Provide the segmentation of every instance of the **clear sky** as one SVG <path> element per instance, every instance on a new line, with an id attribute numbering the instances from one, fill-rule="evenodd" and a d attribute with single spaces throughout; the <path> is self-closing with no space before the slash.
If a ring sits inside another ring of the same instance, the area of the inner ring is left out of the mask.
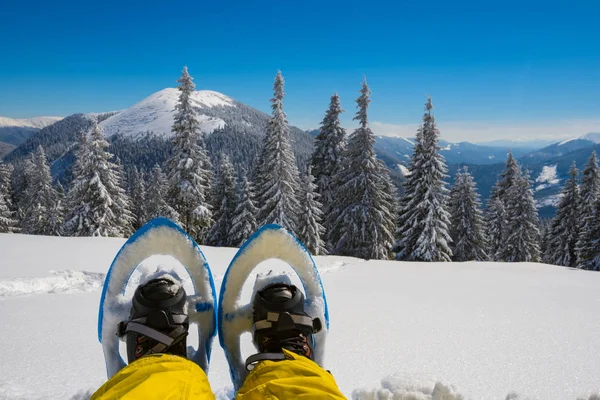
<path id="1" fill-rule="evenodd" d="M 600 2 L 596 0 L 532 1 L 376 1 L 282 0 L 117 1 L 89 2 L 0 0 L 0 115 L 15 118 L 49 115 L 65 116 L 78 112 L 99 112 L 126 108 L 164 87 L 174 87 L 183 65 L 187 64 L 198 88 L 216 90 L 268 113 L 274 74 L 281 68 L 286 80 L 286 112 L 291 123 L 305 129 L 318 127 L 333 91 L 339 93 L 346 111 L 343 123 L 350 129 L 363 74 L 367 79 L 373 93 L 369 116 L 375 133 L 412 135 L 422 115 L 426 95 L 432 95 L 442 135 L 445 139 L 481 141 L 504 137 L 575 136 L 600 129 Z"/>

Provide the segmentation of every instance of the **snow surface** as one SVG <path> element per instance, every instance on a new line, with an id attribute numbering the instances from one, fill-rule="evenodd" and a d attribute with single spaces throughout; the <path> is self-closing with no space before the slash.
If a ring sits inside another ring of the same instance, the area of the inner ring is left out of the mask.
<path id="1" fill-rule="evenodd" d="M 0 127 L 28 127 L 41 129 L 63 119 L 62 117 L 37 117 L 26 119 L 14 119 L 0 116 Z"/>
<path id="2" fill-rule="evenodd" d="M 171 136 L 171 128 L 173 124 L 175 109 L 179 96 L 179 91 L 174 88 L 168 88 L 153 94 L 131 107 L 107 119 L 100 124 L 103 128 L 106 136 L 109 137 L 117 133 L 135 136 L 151 131 L 155 134 L 167 137 Z M 235 107 L 234 100 L 218 92 L 203 90 L 192 93 L 192 103 L 199 111 L 198 119 L 200 124 L 200 130 L 205 133 L 211 133 L 216 129 L 224 126 L 225 122 L 221 119 L 202 114 L 202 109 L 209 109 L 215 107 Z"/>
<path id="3" fill-rule="evenodd" d="M 325 364 L 331 370 L 343 392 L 353 399 L 455 400 L 462 399 L 507 400 L 544 399 L 555 400 L 598 399 L 590 395 L 599 391 L 600 343 L 599 339 L 600 273 L 534 263 L 411 263 L 388 261 L 367 261 L 346 257 L 315 257 L 327 295 L 331 322 Z M 85 399 L 106 380 L 106 375 L 101 346 L 97 340 L 97 315 L 100 291 L 74 271 L 97 277 L 105 273 L 124 240 L 95 238 L 55 238 L 0 234 L 0 332 L 4 345 L 0 347 L 0 399 Z M 233 393 L 223 350 L 214 345 L 209 378 L 217 398 L 225 399 Z M 201 247 L 212 268 L 218 292 L 224 272 L 236 249 Z M 258 267 L 264 271 L 289 268 L 271 259 Z M 244 288 L 249 296 L 254 282 L 250 280 Z M 73 271 L 70 275 L 50 271 Z M 29 282 L 16 288 L 15 282 Z"/>
<path id="4" fill-rule="evenodd" d="M 559 184 L 559 180 L 557 177 L 557 164 L 549 166 L 543 166 L 542 170 L 539 175 L 534 182 L 541 183 L 547 183 L 551 185 Z"/>

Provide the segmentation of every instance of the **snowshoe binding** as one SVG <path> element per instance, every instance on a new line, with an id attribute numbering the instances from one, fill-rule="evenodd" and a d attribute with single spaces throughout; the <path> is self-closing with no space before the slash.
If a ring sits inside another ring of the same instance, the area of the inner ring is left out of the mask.
<path id="1" fill-rule="evenodd" d="M 253 300 L 253 341 L 259 352 L 246 360 L 246 369 L 250 371 L 258 361 L 267 360 L 281 360 L 285 359 L 282 348 L 308 358 L 314 361 L 314 334 L 322 330 L 322 324 L 319 318 L 313 318 L 306 313 L 304 309 L 305 300 L 302 292 L 294 285 L 283 283 L 274 283 L 257 292 Z"/>
<path id="2" fill-rule="evenodd" d="M 165 277 L 151 280 L 137 288 L 133 297 L 132 306 L 129 320 L 120 322 L 117 335 L 126 341 L 128 364 L 146 355 L 161 353 L 167 353 L 183 357 L 187 356 L 186 338 L 188 334 L 189 322 L 187 311 L 186 294 L 184 288 L 170 279 Z"/>

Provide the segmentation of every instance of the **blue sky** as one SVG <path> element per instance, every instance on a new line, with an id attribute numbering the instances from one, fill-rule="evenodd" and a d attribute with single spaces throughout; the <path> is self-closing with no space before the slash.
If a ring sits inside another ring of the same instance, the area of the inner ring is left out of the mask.
<path id="1" fill-rule="evenodd" d="M 0 115 L 14 118 L 105 111 L 127 108 L 159 89 L 175 86 L 183 64 L 187 64 L 199 90 L 211 88 L 268 113 L 273 77 L 279 68 L 286 78 L 286 109 L 290 122 L 302 128 L 318 127 L 333 91 L 339 92 L 345 109 L 344 124 L 350 129 L 361 79 L 365 75 L 373 92 L 369 118 L 376 133 L 411 135 L 420 120 L 426 95 L 432 95 L 443 138 L 455 140 L 486 140 L 501 137 L 531 137 L 577 135 L 600 129 L 600 1 L 505 1 L 499 2 L 471 1 L 389 1 L 220 1 L 166 2 L 162 1 L 50 2 L 3 0 L 0 10 Z"/>

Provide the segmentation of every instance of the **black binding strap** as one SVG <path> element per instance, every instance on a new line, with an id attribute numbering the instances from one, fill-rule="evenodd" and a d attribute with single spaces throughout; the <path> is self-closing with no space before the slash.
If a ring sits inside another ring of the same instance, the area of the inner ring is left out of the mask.
<path id="1" fill-rule="evenodd" d="M 259 353 L 251 356 L 247 358 L 245 365 L 248 371 L 252 370 L 257 363 L 261 361 L 267 360 L 276 361 L 281 361 L 286 359 L 286 356 L 282 353 Z"/>

